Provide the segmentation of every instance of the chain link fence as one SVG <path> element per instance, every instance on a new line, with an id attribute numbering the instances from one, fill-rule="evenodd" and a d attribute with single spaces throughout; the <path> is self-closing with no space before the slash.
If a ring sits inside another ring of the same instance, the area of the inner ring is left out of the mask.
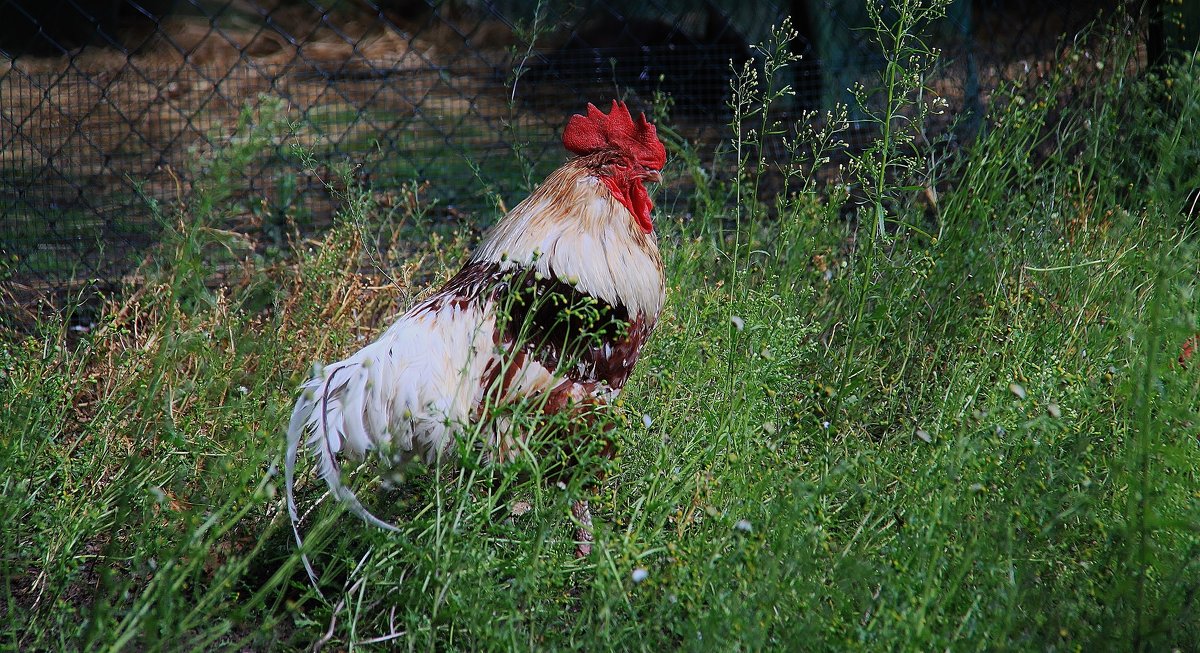
<path id="1" fill-rule="evenodd" d="M 145 0 L 5 0 L 0 12 L 0 298 L 16 304 L 86 284 L 117 284 L 142 260 L 161 228 L 151 209 L 186 202 L 202 155 L 225 143 L 243 110 L 280 102 L 291 125 L 286 141 L 301 144 L 320 163 L 351 162 L 361 180 L 385 191 L 413 181 L 426 183 L 442 217 L 488 223 L 495 218 L 482 189 L 490 188 L 509 205 L 565 158 L 557 138 L 569 114 L 619 95 L 639 109 L 671 96 L 671 124 L 702 148 L 721 138 L 732 62 L 755 61 L 751 45 L 767 36 L 771 27 L 789 16 L 801 35 L 794 46 L 805 58 L 789 72 L 797 91 L 793 109 L 817 108 L 846 99 L 843 89 L 879 65 L 866 36 L 862 2 L 835 0 L 772 2 L 637 0 L 545 0 L 536 4 L 510 0 Z M 980 112 L 997 81 L 1021 78 L 1052 61 L 1058 41 L 1117 8 L 1117 2 L 1042 3 L 1025 0 L 956 0 L 934 38 L 947 54 L 934 90 L 949 100 L 951 113 Z M 287 220 L 303 229 L 319 229 L 335 209 L 318 173 L 307 172 L 284 147 L 269 148 L 243 168 L 231 207 L 230 228 L 259 228 Z"/>

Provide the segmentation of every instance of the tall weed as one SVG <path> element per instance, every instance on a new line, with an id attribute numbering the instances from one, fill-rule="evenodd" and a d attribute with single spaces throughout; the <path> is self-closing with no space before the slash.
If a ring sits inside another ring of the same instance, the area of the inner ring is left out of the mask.
<path id="1" fill-rule="evenodd" d="M 616 412 L 619 453 L 594 493 L 583 475 L 547 484 L 536 461 L 486 467 L 465 443 L 459 465 L 382 476 L 370 464 L 352 475 L 363 498 L 401 527 L 398 535 L 366 527 L 326 500 L 317 478 L 301 484 L 307 550 L 320 577 L 315 588 L 304 572 L 277 492 L 282 433 L 295 388 L 313 365 L 352 352 L 426 287 L 452 273 L 474 236 L 435 228 L 423 213 L 437 190 L 410 185 L 387 211 L 344 175 L 326 181 L 345 206 L 327 235 L 303 238 L 289 227 L 291 257 L 283 263 L 221 223 L 239 162 L 283 138 L 289 128 L 277 113 L 246 114 L 230 147 L 213 155 L 191 204 L 162 218 L 172 227 L 142 285 L 113 300 L 95 331 L 78 337 L 57 322 L 30 336 L 8 335 L 1 348 L 0 516 L 6 648 L 199 649 L 401 646 L 425 648 L 942 650 L 1188 648 L 1196 641 L 1197 519 L 1196 371 L 1175 361 L 1182 344 L 1196 332 L 1194 227 L 1178 210 L 1197 177 L 1193 140 L 1200 114 L 1195 61 L 1145 75 L 1121 35 L 1066 45 L 1051 75 L 996 95 L 977 141 L 959 155 L 937 150 L 919 136 L 930 50 L 919 36 L 943 4 L 904 4 L 875 23 L 887 58 L 877 93 L 860 96 L 880 136 L 828 185 L 817 183 L 855 133 L 843 108 L 793 126 L 773 118 L 788 94 L 779 77 L 793 32 L 782 26 L 763 47 L 765 68 L 741 72 L 729 145 L 738 171 L 724 179 L 677 138 L 670 174 L 699 181 L 693 221 L 660 214 L 670 299 L 662 322 Z M 570 502 L 591 495 L 597 539 L 591 558 L 572 558 Z M 936 206 L 916 200 L 936 186 Z"/>

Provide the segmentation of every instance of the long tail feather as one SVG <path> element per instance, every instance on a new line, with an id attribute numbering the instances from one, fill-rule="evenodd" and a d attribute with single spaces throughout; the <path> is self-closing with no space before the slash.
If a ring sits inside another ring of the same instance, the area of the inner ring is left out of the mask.
<path id="1" fill-rule="evenodd" d="M 303 541 L 299 526 L 299 517 L 294 495 L 294 473 L 299 444 L 305 425 L 313 408 L 313 404 L 301 398 L 297 403 L 290 421 L 287 434 L 287 445 L 285 457 L 285 489 L 287 506 L 294 534 L 303 564 L 312 584 L 320 593 L 318 580 L 311 563 L 303 548 Z"/>
<path id="2" fill-rule="evenodd" d="M 300 443 L 306 432 L 311 432 L 310 444 L 320 459 L 320 472 L 334 496 L 359 518 L 379 528 L 399 533 L 398 528 L 374 515 L 364 507 L 353 491 L 342 483 L 340 465 L 335 452 L 346 439 L 342 421 L 347 414 L 361 414 L 362 406 L 344 404 L 345 393 L 340 397 L 331 397 L 338 387 L 331 387 L 331 382 L 344 367 L 338 367 L 323 377 L 317 376 L 303 385 L 288 427 L 285 461 L 285 489 L 287 505 L 295 538 L 306 570 L 313 584 L 317 586 L 317 577 L 309 559 L 303 551 L 303 540 L 299 525 L 299 516 L 294 495 L 295 469 Z M 340 417 L 330 424 L 329 415 Z M 363 393 L 355 393 L 360 402 Z"/>

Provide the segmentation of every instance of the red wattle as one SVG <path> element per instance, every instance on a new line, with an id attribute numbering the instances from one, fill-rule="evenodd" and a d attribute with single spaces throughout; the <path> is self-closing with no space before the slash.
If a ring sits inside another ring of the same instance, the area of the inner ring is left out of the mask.
<path id="1" fill-rule="evenodd" d="M 601 178 L 617 200 L 628 209 L 641 229 L 648 234 L 653 232 L 653 224 L 651 218 L 653 204 L 642 182 L 637 179 L 619 179 L 614 176 L 606 176 Z"/>

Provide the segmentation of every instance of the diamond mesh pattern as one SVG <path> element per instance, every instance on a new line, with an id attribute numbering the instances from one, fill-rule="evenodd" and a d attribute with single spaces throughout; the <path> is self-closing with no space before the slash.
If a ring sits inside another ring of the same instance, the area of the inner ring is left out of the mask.
<path id="1" fill-rule="evenodd" d="M 729 62 L 750 59 L 750 48 L 789 12 L 803 35 L 796 47 L 806 59 L 790 73 L 799 109 L 838 99 L 836 86 L 871 73 L 874 60 L 860 30 L 864 17 L 841 0 L 797 0 L 789 4 L 647 0 L 549 1 L 536 18 L 529 4 L 515 0 L 453 0 L 429 6 L 422 0 L 126 0 L 114 3 L 9 0 L 0 11 L 0 296 L 62 288 L 88 280 L 116 281 L 137 265 L 159 232 L 147 200 L 167 206 L 187 198 L 197 156 L 227 139 L 240 111 L 270 98 L 281 98 L 296 129 L 288 138 L 313 150 L 318 160 L 356 162 L 361 179 L 384 189 L 415 179 L 427 182 L 449 216 L 471 215 L 482 224 L 494 219 L 480 189 L 489 184 L 511 204 L 526 192 L 513 147 L 532 160 L 537 177 L 565 159 L 557 138 L 569 114 L 620 94 L 636 108 L 648 107 L 656 90 L 671 94 L 678 128 L 699 143 L 716 138 L 725 115 Z M 953 74 L 940 81 L 955 110 L 978 106 L 982 85 L 1028 74 L 1029 62 L 1048 61 L 1059 36 L 1078 29 L 1114 2 L 1046 3 L 959 0 L 945 31 Z M 280 149 L 265 151 L 245 169 L 237 195 L 302 206 L 316 229 L 333 209 L 321 186 Z"/>

